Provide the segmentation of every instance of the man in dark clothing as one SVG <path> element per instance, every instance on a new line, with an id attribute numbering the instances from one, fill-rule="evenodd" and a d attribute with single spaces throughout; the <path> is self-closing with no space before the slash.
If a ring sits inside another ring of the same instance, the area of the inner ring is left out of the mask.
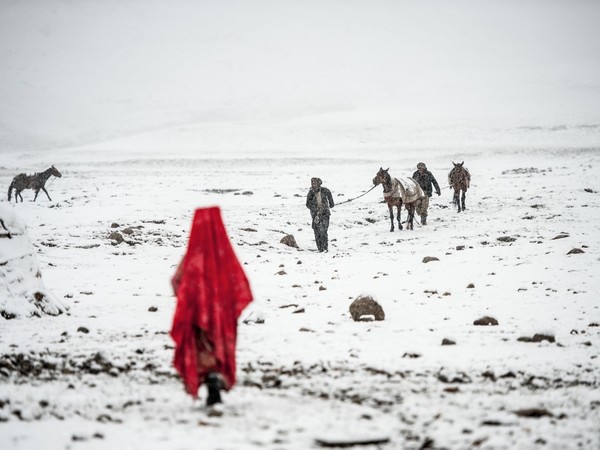
<path id="1" fill-rule="evenodd" d="M 415 171 L 412 178 L 420 185 L 426 195 L 416 202 L 416 212 L 421 216 L 421 225 L 426 225 L 427 212 L 429 204 L 429 199 L 433 194 L 432 183 L 435 188 L 437 195 L 440 196 L 441 192 L 440 188 L 435 178 L 431 172 L 427 170 L 425 163 L 421 162 L 417 164 L 417 171 Z"/>
<path id="2" fill-rule="evenodd" d="M 317 247 L 319 252 L 328 252 L 328 230 L 330 214 L 330 208 L 334 208 L 334 203 L 332 195 L 328 188 L 321 187 L 323 181 L 319 178 L 311 178 L 311 187 L 307 196 L 306 205 L 310 210 L 312 218 L 312 227 L 314 231 Z"/>

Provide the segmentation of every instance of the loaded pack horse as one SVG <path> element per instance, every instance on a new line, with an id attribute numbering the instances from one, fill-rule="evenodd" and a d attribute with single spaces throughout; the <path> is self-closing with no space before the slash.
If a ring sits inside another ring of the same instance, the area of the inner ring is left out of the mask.
<path id="1" fill-rule="evenodd" d="M 416 202 L 425 195 L 422 189 L 416 181 L 408 176 L 400 179 L 394 178 L 388 173 L 389 169 L 380 168 L 373 181 L 373 185 L 381 184 L 383 188 L 383 192 L 384 200 L 387 204 L 389 210 L 391 225 L 390 231 L 394 232 L 394 217 L 393 208 L 397 207 L 397 215 L 398 229 L 402 231 L 401 214 L 401 209 L 403 202 L 408 213 L 407 224 L 407 229 L 413 230 L 413 223 L 416 206 Z"/>
<path id="2" fill-rule="evenodd" d="M 11 193 L 14 188 L 15 192 L 15 200 L 17 203 L 20 196 L 22 203 L 23 199 L 21 192 L 25 189 L 31 189 L 35 191 L 35 195 L 33 201 L 36 201 L 39 191 L 42 190 L 51 202 L 51 199 L 45 187 L 45 184 L 51 175 L 59 178 L 63 176 L 61 174 L 53 165 L 43 172 L 32 174 L 34 175 L 27 175 L 22 173 L 14 177 L 8 191 L 8 201 L 11 201 Z"/>
<path id="3" fill-rule="evenodd" d="M 464 167 L 464 161 L 458 164 L 453 162 L 454 168 L 449 172 L 448 177 L 449 185 L 454 189 L 453 202 L 458 208 L 458 212 L 466 210 L 465 202 L 466 192 L 470 186 L 470 172 Z"/>

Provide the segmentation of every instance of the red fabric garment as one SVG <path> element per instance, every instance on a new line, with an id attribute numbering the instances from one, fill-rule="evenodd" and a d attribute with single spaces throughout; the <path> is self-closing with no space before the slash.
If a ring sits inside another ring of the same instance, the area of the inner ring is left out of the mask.
<path id="1" fill-rule="evenodd" d="M 172 281 L 177 298 L 177 303 L 171 333 L 176 345 L 175 350 L 174 365 L 183 379 L 187 392 L 197 399 L 198 390 L 208 371 L 215 371 L 221 374 L 228 389 L 234 386 L 236 369 L 235 356 L 237 329 L 237 320 L 242 311 L 253 300 L 248 280 L 237 258 L 227 235 L 218 207 L 196 209 L 187 251 Z M 208 351 L 216 359 L 217 369 L 202 366 L 197 356 L 203 351 Z M 207 349 L 197 337 L 198 328 L 202 330 L 210 345 Z"/>

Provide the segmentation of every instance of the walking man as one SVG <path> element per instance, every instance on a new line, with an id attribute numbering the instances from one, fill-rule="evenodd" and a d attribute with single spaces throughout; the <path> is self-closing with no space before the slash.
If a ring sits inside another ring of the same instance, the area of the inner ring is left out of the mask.
<path id="1" fill-rule="evenodd" d="M 317 247 L 319 252 L 328 252 L 328 232 L 330 213 L 330 208 L 334 208 L 334 203 L 332 195 L 329 189 L 322 187 L 322 180 L 315 177 L 311 179 L 311 187 L 307 196 L 306 205 L 310 210 L 312 218 L 312 227 L 314 231 Z"/>
<path id="2" fill-rule="evenodd" d="M 417 165 L 417 171 L 415 171 L 412 177 L 421 187 L 426 195 L 416 202 L 416 212 L 421 216 L 421 225 L 427 225 L 427 212 L 429 204 L 429 199 L 432 195 L 433 190 L 432 187 L 432 183 L 435 188 L 437 195 L 441 196 L 441 191 L 437 181 L 431 172 L 427 170 L 426 164 L 420 161 Z"/>

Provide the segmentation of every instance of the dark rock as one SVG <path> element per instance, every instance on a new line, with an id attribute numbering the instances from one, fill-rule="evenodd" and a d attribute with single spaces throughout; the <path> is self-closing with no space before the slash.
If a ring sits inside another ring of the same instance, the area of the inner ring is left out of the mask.
<path id="1" fill-rule="evenodd" d="M 131 235 L 135 232 L 134 231 L 131 227 L 128 227 L 124 229 L 123 228 L 122 233 L 129 235 Z"/>
<path id="2" fill-rule="evenodd" d="M 385 314 L 382 308 L 378 302 L 371 297 L 367 296 L 363 297 L 359 295 L 352 303 L 349 308 L 350 313 L 354 321 L 359 321 L 362 316 L 373 316 L 375 320 L 385 320 Z"/>
<path id="3" fill-rule="evenodd" d="M 501 242 L 512 242 L 516 241 L 516 239 L 515 237 L 507 236 L 502 236 L 497 238 L 497 240 Z"/>
<path id="4" fill-rule="evenodd" d="M 554 240 L 556 240 L 566 238 L 570 236 L 567 234 L 560 234 L 551 239 Z"/>
<path id="5" fill-rule="evenodd" d="M 81 326 L 77 329 L 77 332 L 80 332 L 85 334 L 89 333 L 89 329 L 85 327 Z"/>
<path id="6" fill-rule="evenodd" d="M 527 409 L 522 409 L 514 411 L 515 414 L 520 417 L 531 418 L 550 417 L 554 417 L 552 413 L 545 409 L 537 408 L 529 408 Z"/>
<path id="7" fill-rule="evenodd" d="M 580 254 L 585 253 L 582 249 L 576 248 L 574 248 L 568 252 L 567 255 L 576 254 Z"/>
<path id="8" fill-rule="evenodd" d="M 276 272 L 276 275 L 284 275 L 288 274 L 283 270 L 279 270 L 281 271 Z"/>
<path id="9" fill-rule="evenodd" d="M 467 286 L 467 288 L 471 289 L 476 287 L 475 286 L 473 283 L 469 283 Z"/>
<path id="10" fill-rule="evenodd" d="M 422 261 L 424 263 L 426 263 L 434 261 L 439 261 L 439 258 L 430 256 L 426 256 L 428 257 L 424 257 Z"/>
<path id="11" fill-rule="evenodd" d="M 545 340 L 549 342 L 554 343 L 555 341 L 555 337 L 551 335 L 539 334 L 534 334 L 534 336 L 532 337 L 524 336 L 526 337 L 520 337 L 516 340 L 522 342 L 541 342 Z"/>
<path id="12" fill-rule="evenodd" d="M 456 250 L 458 251 L 466 249 L 465 248 L 465 246 L 463 245 L 458 245 L 460 246 L 456 246 Z"/>
<path id="13" fill-rule="evenodd" d="M 443 346 L 448 345 L 456 345 L 456 342 L 450 339 L 444 338 L 442 341 L 441 345 Z"/>
<path id="14" fill-rule="evenodd" d="M 112 223 L 111 226 L 111 228 L 117 228 L 121 226 L 117 223 Z"/>
<path id="15" fill-rule="evenodd" d="M 473 322 L 474 325 L 485 326 L 489 325 L 493 326 L 497 326 L 498 322 L 495 318 L 487 316 L 481 317 L 483 318 L 478 319 Z"/>
<path id="16" fill-rule="evenodd" d="M 116 244 L 119 244 L 125 241 L 124 240 L 123 236 L 120 233 L 115 231 L 116 232 L 112 232 L 108 237 L 108 239 L 116 241 Z"/>
<path id="17" fill-rule="evenodd" d="M 148 308 L 149 313 L 150 312 L 154 312 L 158 311 L 158 308 L 154 306 L 152 306 Z"/>
<path id="18" fill-rule="evenodd" d="M 322 291 L 327 290 L 326 287 L 322 286 L 319 286 L 319 291 Z"/>
<path id="19" fill-rule="evenodd" d="M 298 248 L 298 246 L 293 235 L 285 235 L 279 242 L 290 247 L 297 248 Z M 300 262 L 299 262 L 300 264 L 302 263 Z"/>

